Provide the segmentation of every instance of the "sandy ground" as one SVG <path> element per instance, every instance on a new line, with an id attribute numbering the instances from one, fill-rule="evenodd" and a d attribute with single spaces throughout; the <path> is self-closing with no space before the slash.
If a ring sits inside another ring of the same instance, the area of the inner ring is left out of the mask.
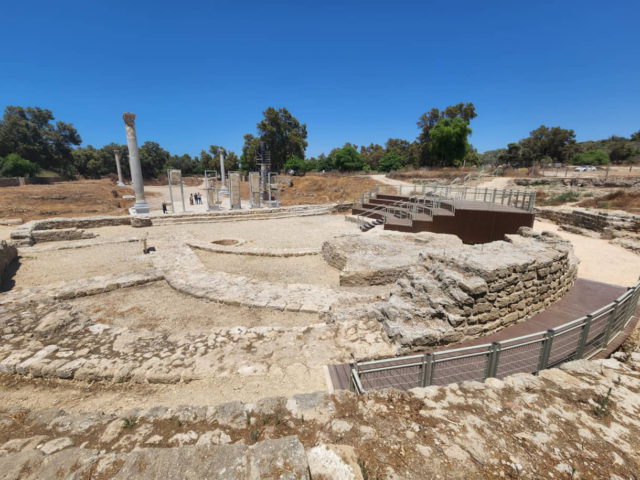
<path id="1" fill-rule="evenodd" d="M 270 257 L 224 254 L 209 252 L 195 249 L 196 254 L 207 268 L 212 271 L 220 271 L 250 277 L 262 281 L 274 283 L 301 283 L 317 285 L 339 286 L 339 271 L 328 265 L 320 255 L 308 255 L 296 257 Z"/>
<path id="2" fill-rule="evenodd" d="M 145 229 L 143 233 L 148 233 L 149 245 L 153 245 L 154 240 L 161 239 L 169 239 L 173 236 L 185 234 L 206 242 L 211 242 L 223 239 L 238 239 L 245 240 L 244 247 L 281 248 L 315 248 L 320 249 L 324 241 L 337 235 L 356 233 L 360 233 L 356 224 L 345 220 L 343 215 L 320 215 L 318 216 L 296 217 L 266 220 L 171 225 L 161 226 Z M 95 228 L 94 232 L 105 238 L 131 236 L 133 230 L 128 226 Z M 141 230 L 135 230 L 139 234 Z"/>
<path id="3" fill-rule="evenodd" d="M 134 242 L 88 247 L 84 248 L 35 253 L 20 254 L 18 267 L 10 281 L 14 282 L 14 288 L 22 288 L 37 285 L 44 285 L 56 282 L 82 279 L 95 276 L 144 270 L 151 267 L 151 262 L 142 252 L 139 242 Z"/>
<path id="4" fill-rule="evenodd" d="M 502 189 L 516 187 L 513 183 L 513 178 L 509 177 L 486 177 L 486 179 L 479 181 L 477 186 L 483 188 L 498 189 Z M 521 188 L 520 186 L 515 188 Z"/>
<path id="5" fill-rule="evenodd" d="M 163 282 L 155 282 L 132 289 L 121 289 L 102 294 L 75 299 L 69 302 L 76 308 L 86 313 L 95 321 L 121 327 L 136 329 L 149 329 L 169 333 L 188 332 L 199 333 L 208 332 L 214 328 L 269 326 L 296 327 L 320 323 L 318 314 L 286 312 L 269 309 L 257 309 L 225 305 L 189 296 L 176 291 Z"/>
<path id="6" fill-rule="evenodd" d="M 640 275 L 640 256 L 622 247 L 611 244 L 605 240 L 569 233 L 560 229 L 556 224 L 543 220 L 535 220 L 534 230 L 538 232 L 545 231 L 552 231 L 572 243 L 576 255 L 580 261 L 578 276 L 583 278 L 625 286 L 630 286 L 636 283 Z"/>

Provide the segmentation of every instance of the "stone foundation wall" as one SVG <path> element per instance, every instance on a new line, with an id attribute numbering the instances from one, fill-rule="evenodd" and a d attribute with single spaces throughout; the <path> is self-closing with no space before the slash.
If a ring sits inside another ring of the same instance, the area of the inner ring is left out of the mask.
<path id="1" fill-rule="evenodd" d="M 47 242 L 77 240 L 84 239 L 95 238 L 96 235 L 92 233 L 86 233 L 83 229 L 73 228 L 64 228 L 66 229 L 44 230 L 33 230 L 31 235 L 35 243 Z"/>
<path id="2" fill-rule="evenodd" d="M 559 368 L 541 371 L 539 376 L 517 374 L 506 378 L 414 389 L 408 392 L 387 390 L 360 396 L 342 391 L 331 394 L 321 392 L 265 398 L 249 403 L 237 401 L 216 405 L 194 405 L 136 408 L 117 414 L 102 411 L 66 412 L 58 408 L 28 410 L 8 404 L 0 405 L 0 424 L 8 425 L 0 442 L 0 470 L 6 478 L 36 479 L 61 478 L 173 479 L 189 477 L 227 480 L 264 478 L 320 480 L 332 479 L 521 478 L 632 479 L 640 469 L 640 421 L 638 411 L 640 354 L 633 352 L 623 364 L 615 359 L 571 362 Z"/>
<path id="3" fill-rule="evenodd" d="M 640 177 L 636 176 L 630 177 L 622 177 L 610 176 L 606 178 L 602 177 L 556 177 L 534 178 L 518 178 L 513 180 L 515 184 L 521 186 L 526 186 L 549 185 L 559 184 L 567 186 L 588 186 L 613 188 L 618 187 L 637 187 L 640 183 Z"/>
<path id="4" fill-rule="evenodd" d="M 6 268 L 17 256 L 17 248 L 3 240 L 0 240 L 0 283 L 4 278 L 4 272 Z"/>
<path id="5" fill-rule="evenodd" d="M 577 262 L 570 245 L 551 234 L 533 235 L 529 229 L 523 229 L 524 236 L 508 236 L 508 242 L 495 242 L 481 246 L 466 247 L 457 252 L 426 252 L 421 264 L 411 267 L 397 283 L 388 301 L 375 306 L 374 311 L 390 336 L 405 348 L 417 345 L 431 346 L 462 341 L 489 333 L 526 319 L 560 298 L 570 289 L 577 274 Z"/>
<path id="6" fill-rule="evenodd" d="M 545 208 L 537 207 L 537 216 L 550 220 L 560 225 L 569 225 L 599 232 L 603 232 L 607 229 L 637 233 L 640 232 L 640 216 L 624 212 L 618 211 L 607 212 L 601 211 L 596 211 L 580 208 L 567 209 L 565 208 Z"/>
<path id="7" fill-rule="evenodd" d="M 92 238 L 96 235 L 83 233 L 80 229 L 110 226 L 131 225 L 131 216 L 94 216 L 96 217 L 74 218 L 59 218 L 31 221 L 19 226 L 11 232 L 11 238 L 17 246 L 29 246 L 35 243 L 45 241 L 55 241 L 72 240 Z M 64 232 L 54 232 L 57 230 L 64 230 Z"/>

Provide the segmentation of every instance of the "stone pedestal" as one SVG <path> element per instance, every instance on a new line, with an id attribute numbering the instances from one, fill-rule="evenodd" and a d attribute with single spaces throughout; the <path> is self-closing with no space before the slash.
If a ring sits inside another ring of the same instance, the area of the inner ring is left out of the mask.
<path id="1" fill-rule="evenodd" d="M 141 214 L 148 214 L 150 210 L 145 198 L 143 180 L 138 150 L 136 133 L 135 128 L 135 121 L 136 115 L 132 113 L 124 113 L 123 117 L 125 125 L 129 155 L 129 159 L 131 174 L 136 200 L 134 206 L 130 208 L 130 214 L 134 215 Z"/>

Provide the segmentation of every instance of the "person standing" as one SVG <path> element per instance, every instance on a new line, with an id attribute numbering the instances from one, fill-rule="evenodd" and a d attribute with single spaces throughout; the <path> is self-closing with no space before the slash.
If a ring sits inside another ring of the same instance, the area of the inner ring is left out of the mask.
<path id="1" fill-rule="evenodd" d="M 167 212 L 167 206 L 166 202 L 163 201 L 162 204 L 162 208 L 163 214 L 166 214 Z"/>
<path id="2" fill-rule="evenodd" d="M 190 205 L 194 205 L 194 195 L 192 194 L 190 194 L 189 201 L 190 201 Z"/>

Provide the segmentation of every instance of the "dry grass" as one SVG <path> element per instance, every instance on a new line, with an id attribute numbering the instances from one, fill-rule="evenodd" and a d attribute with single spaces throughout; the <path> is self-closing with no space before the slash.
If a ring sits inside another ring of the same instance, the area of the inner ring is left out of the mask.
<path id="1" fill-rule="evenodd" d="M 122 199 L 122 195 L 132 194 L 132 189 L 124 187 L 117 187 L 109 178 L 99 180 L 83 180 L 59 183 L 48 185 L 28 185 L 16 187 L 6 187 L 0 188 L 0 204 L 3 208 L 0 212 L 0 218 L 21 218 L 25 221 L 59 216 L 64 217 L 99 215 L 126 215 L 133 201 Z"/>
<path id="2" fill-rule="evenodd" d="M 292 177 L 292 187 L 285 187 L 281 194 L 281 204 L 287 206 L 294 205 L 351 202 L 358 196 L 371 190 L 380 183 L 368 177 L 352 176 L 341 176 L 319 175 L 309 174 L 303 177 Z"/>
<path id="3" fill-rule="evenodd" d="M 636 190 L 618 190 L 606 195 L 588 199 L 579 203 L 578 206 L 596 208 L 606 209 L 623 210 L 632 213 L 636 213 L 640 212 L 640 191 Z"/>
<path id="4" fill-rule="evenodd" d="M 474 174 L 479 172 L 475 167 L 455 168 L 457 167 L 445 167 L 447 168 L 430 169 L 404 170 L 394 171 L 387 174 L 387 177 L 400 180 L 423 179 L 441 178 L 445 179 L 462 178 L 469 174 Z"/>

